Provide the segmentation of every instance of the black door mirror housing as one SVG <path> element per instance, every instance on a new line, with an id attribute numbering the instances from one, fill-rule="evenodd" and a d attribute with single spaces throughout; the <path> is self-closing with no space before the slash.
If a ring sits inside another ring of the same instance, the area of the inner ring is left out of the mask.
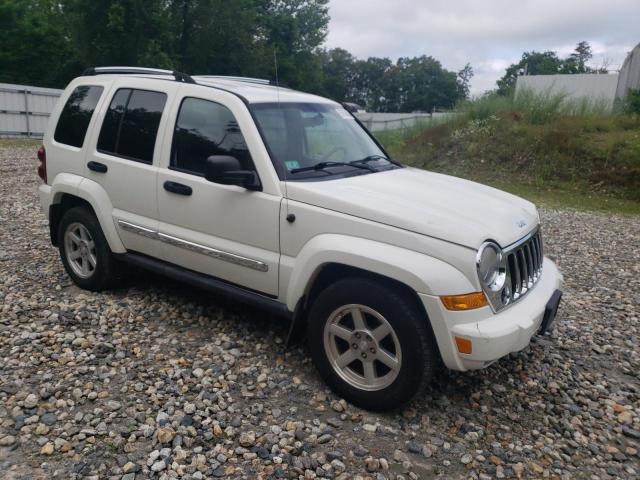
<path id="1" fill-rule="evenodd" d="M 256 172 L 252 170 L 243 170 L 239 160 L 232 156 L 218 155 L 214 155 L 207 158 L 204 173 L 205 178 L 210 182 L 228 185 L 237 185 L 253 191 L 258 191 L 262 190 L 261 184 Z"/>

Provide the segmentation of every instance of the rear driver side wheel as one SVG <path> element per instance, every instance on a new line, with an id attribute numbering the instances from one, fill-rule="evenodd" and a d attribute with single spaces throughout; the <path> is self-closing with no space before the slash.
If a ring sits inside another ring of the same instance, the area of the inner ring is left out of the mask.
<path id="1" fill-rule="evenodd" d="M 94 274 L 97 266 L 97 257 L 95 245 L 95 241 L 86 227 L 81 223 L 74 222 L 68 225 L 64 233 L 64 248 L 66 257 L 70 267 L 75 275 L 83 279 L 88 279 Z"/>
<path id="2" fill-rule="evenodd" d="M 440 364 L 438 351 L 424 314 L 413 298 L 402 289 L 365 277 L 355 277 L 341 280 L 322 291 L 313 303 L 310 313 L 308 335 L 309 349 L 315 364 L 326 383 L 339 395 L 356 405 L 373 410 L 385 410 L 398 407 L 407 401 L 429 381 Z"/>
<path id="3" fill-rule="evenodd" d="M 116 282 L 118 271 L 118 264 L 113 255 L 104 236 L 99 223 L 92 211 L 85 207 L 73 207 L 65 212 L 60 221 L 58 233 L 60 255 L 65 269 L 74 282 L 83 289 L 98 291 L 111 287 Z"/>

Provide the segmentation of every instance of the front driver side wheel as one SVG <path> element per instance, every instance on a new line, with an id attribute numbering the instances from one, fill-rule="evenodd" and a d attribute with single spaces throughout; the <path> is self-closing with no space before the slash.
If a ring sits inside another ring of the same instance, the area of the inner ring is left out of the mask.
<path id="1" fill-rule="evenodd" d="M 365 277 L 355 277 L 341 280 L 322 291 L 313 303 L 310 312 L 308 338 L 310 352 L 315 364 L 326 383 L 339 395 L 356 405 L 373 410 L 385 410 L 398 407 L 408 400 L 430 380 L 439 364 L 439 354 L 425 316 L 412 297 L 400 288 Z"/>

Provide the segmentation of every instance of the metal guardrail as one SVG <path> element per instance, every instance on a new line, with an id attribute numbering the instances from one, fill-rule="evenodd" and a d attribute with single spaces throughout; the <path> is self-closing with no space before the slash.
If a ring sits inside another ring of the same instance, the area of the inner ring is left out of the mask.
<path id="1" fill-rule="evenodd" d="M 42 138 L 47 125 L 48 119 L 62 91 L 61 90 L 30 86 L 0 83 L 0 137 L 37 138 Z"/>

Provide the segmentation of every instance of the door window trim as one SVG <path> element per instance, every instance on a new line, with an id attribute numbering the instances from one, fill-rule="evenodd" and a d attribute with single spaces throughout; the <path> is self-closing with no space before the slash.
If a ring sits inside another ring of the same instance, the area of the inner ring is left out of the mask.
<path id="1" fill-rule="evenodd" d="M 192 95 L 186 95 L 181 98 L 175 117 L 175 119 L 171 133 L 171 145 L 167 167 L 166 169 L 194 176 L 205 179 L 204 171 L 203 173 L 193 171 L 172 165 L 172 159 L 174 152 L 176 138 L 175 133 L 177 128 L 180 115 L 184 102 L 189 99 L 198 100 L 213 103 L 227 109 L 231 114 L 237 123 L 250 157 L 252 167 L 260 182 L 262 183 L 249 146 L 245 139 L 246 138 L 234 113 L 231 108 L 219 101 L 200 97 Z"/>
<path id="2" fill-rule="evenodd" d="M 161 130 L 162 117 L 164 116 L 167 109 L 167 104 L 169 99 L 169 95 L 167 92 L 142 88 L 123 86 L 119 86 L 111 96 L 105 114 L 102 119 L 102 122 L 98 131 L 96 143 L 96 152 L 106 155 L 131 161 L 147 165 L 154 165 L 153 159 L 157 156 L 155 154 L 156 146 Z M 118 147 L 120 138 L 121 129 L 128 107 L 129 103 L 134 91 L 142 91 L 163 94 L 165 97 L 165 102 L 159 122 L 154 145 L 154 154 L 152 160 L 150 161 L 132 157 L 125 155 L 100 149 L 98 147 L 101 132 L 112 102 L 117 93 L 122 90 L 129 90 L 123 113 L 119 121 L 118 130 L 116 137 L 116 148 Z"/>

